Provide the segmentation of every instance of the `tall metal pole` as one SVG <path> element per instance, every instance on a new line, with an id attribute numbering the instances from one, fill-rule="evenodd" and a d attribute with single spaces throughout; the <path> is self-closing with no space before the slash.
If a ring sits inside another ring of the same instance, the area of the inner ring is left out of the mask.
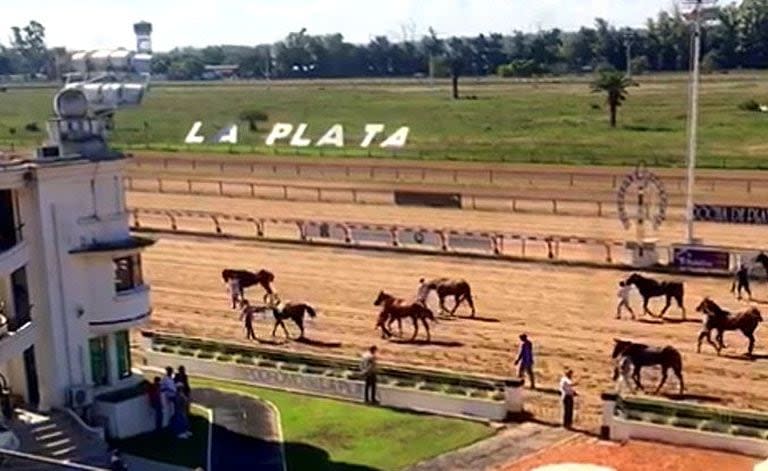
<path id="1" fill-rule="evenodd" d="M 686 205 L 687 239 L 690 244 L 694 243 L 695 239 L 694 234 L 694 197 L 695 175 L 697 144 L 698 111 L 699 91 L 699 80 L 701 37 L 701 12 L 702 0 L 697 0 L 694 12 L 694 40 L 693 63 L 692 77 L 690 83 L 690 105 L 688 127 L 687 185 L 686 196 Z"/>
<path id="2" fill-rule="evenodd" d="M 626 75 L 629 79 L 632 77 L 631 56 L 632 41 L 631 37 L 625 40 L 626 52 Z"/>

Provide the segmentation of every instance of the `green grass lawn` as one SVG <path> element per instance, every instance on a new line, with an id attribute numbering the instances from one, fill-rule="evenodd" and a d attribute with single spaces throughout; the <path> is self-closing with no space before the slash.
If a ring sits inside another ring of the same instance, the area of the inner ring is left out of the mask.
<path id="1" fill-rule="evenodd" d="M 639 158 L 658 165 L 683 165 L 686 149 L 687 86 L 684 75 L 639 76 L 640 87 L 632 88 L 626 105 L 620 109 L 618 129 L 610 129 L 603 96 L 591 93 L 586 80 L 535 84 L 463 78 L 461 93 L 478 97 L 472 100 L 450 101 L 447 83 L 434 88 L 414 81 L 274 83 L 269 89 L 263 84 L 156 85 L 141 108 L 119 112 L 113 141 L 119 145 L 170 150 L 203 149 L 183 145 L 183 139 L 194 121 L 204 120 L 203 134 L 210 135 L 235 119 L 241 110 L 255 108 L 268 112 L 270 119 L 257 134 L 249 131 L 244 123 L 241 127 L 240 144 L 230 150 L 238 153 L 275 152 L 263 146 L 266 131 L 277 121 L 309 124 L 308 136 L 316 140 L 334 123 L 344 123 L 348 149 L 341 152 L 325 148 L 325 155 L 367 155 L 358 148 L 365 123 L 384 123 L 390 133 L 403 124 L 412 127 L 408 147 L 396 154 L 373 149 L 374 155 L 421 159 L 440 159 L 583 164 L 635 164 Z M 768 73 L 748 72 L 704 76 L 701 96 L 700 161 L 704 166 L 753 167 L 768 166 L 768 144 L 764 139 L 768 128 L 768 113 L 757 113 L 738 110 L 738 104 L 750 98 L 768 105 Z M 28 146 L 42 140 L 44 133 L 25 130 L 25 124 L 34 122 L 44 130 L 44 121 L 50 114 L 53 89 L 10 89 L 0 95 L 0 148 L 12 142 Z M 288 154 L 296 152 L 283 146 L 278 152 Z M 15 136 L 8 133 L 11 126 L 17 130 Z M 301 152 L 319 153 L 317 149 Z"/>
<path id="2" fill-rule="evenodd" d="M 280 413 L 289 470 L 297 471 L 302 470 L 322 471 L 327 470 L 398 470 L 421 461 L 470 444 L 493 434 L 492 428 L 479 423 L 436 416 L 408 413 L 338 401 L 252 387 L 241 384 L 199 379 L 194 379 L 193 387 L 206 387 L 234 391 L 258 397 L 271 402 L 279 409 Z"/>
<path id="3" fill-rule="evenodd" d="M 209 425 L 208 414 L 206 410 L 193 406 L 190 416 L 190 429 L 193 435 L 188 439 L 179 439 L 167 433 L 158 434 L 152 433 L 145 434 L 122 441 L 115 442 L 114 445 L 124 453 L 131 454 L 152 460 L 174 464 L 190 468 L 207 467 L 207 450 Z"/>

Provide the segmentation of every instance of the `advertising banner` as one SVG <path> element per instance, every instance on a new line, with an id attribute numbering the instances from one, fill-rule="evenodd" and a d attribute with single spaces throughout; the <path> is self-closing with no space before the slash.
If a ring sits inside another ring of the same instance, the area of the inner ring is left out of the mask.
<path id="1" fill-rule="evenodd" d="M 727 205 L 708 205 L 696 204 L 694 207 L 694 221 L 734 224 L 764 225 L 768 224 L 768 207 L 731 206 Z"/>
<path id="2" fill-rule="evenodd" d="M 729 271 L 730 267 L 730 254 L 728 251 L 698 246 L 678 246 L 673 248 L 673 261 L 674 266 L 683 269 Z"/>

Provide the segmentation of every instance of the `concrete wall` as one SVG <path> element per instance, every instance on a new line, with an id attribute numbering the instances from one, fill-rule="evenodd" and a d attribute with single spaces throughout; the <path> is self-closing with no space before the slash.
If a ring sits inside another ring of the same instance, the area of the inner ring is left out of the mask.
<path id="1" fill-rule="evenodd" d="M 353 400 L 363 400 L 363 381 L 297 373 L 274 369 L 220 362 L 157 352 L 149 350 L 145 352 L 147 364 L 158 367 L 169 365 L 183 364 L 191 375 L 200 375 L 247 382 L 256 385 Z M 382 405 L 432 413 L 478 417 L 493 420 L 503 420 L 509 412 L 520 412 L 522 408 L 522 394 L 509 396 L 520 398 L 520 402 L 511 404 L 506 401 L 494 401 L 385 385 L 379 385 L 378 390 L 379 398 Z"/>
<path id="2" fill-rule="evenodd" d="M 110 438 L 123 439 L 149 432 L 155 431 L 155 414 L 146 395 L 141 395 L 119 403 L 111 403 L 100 401 L 94 403 L 92 411 L 93 416 L 99 418 L 99 422 L 103 424 Z M 163 398 L 163 426 L 167 426 L 170 418 L 171 409 Z"/>

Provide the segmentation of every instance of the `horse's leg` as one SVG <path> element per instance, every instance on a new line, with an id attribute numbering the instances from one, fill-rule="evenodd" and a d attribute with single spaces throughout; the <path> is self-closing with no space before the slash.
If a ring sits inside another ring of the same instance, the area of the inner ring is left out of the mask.
<path id="1" fill-rule="evenodd" d="M 668 371 L 668 367 L 664 366 L 662 368 L 662 375 L 661 380 L 654 394 L 654 395 L 658 394 L 665 383 L 667 379 L 668 374 L 667 369 Z"/>
<path id="2" fill-rule="evenodd" d="M 679 396 L 683 396 L 685 388 L 684 387 L 684 382 L 682 373 L 682 369 L 679 369 L 675 368 L 674 371 L 675 374 L 678 379 L 679 383 Z"/>
<path id="3" fill-rule="evenodd" d="M 402 323 L 402 319 L 400 318 L 397 319 L 399 332 L 399 337 L 402 338 L 403 334 Z"/>
<path id="4" fill-rule="evenodd" d="M 718 329 L 718 332 L 716 338 L 718 342 L 720 351 L 721 350 L 727 348 L 727 346 L 724 342 L 724 335 L 725 331 L 721 329 Z"/>
<path id="5" fill-rule="evenodd" d="M 445 295 L 440 293 L 438 293 L 440 309 L 441 309 L 441 314 L 447 313 L 449 311 L 448 310 L 445 306 Z"/>
<path id="6" fill-rule="evenodd" d="M 633 370 L 632 377 L 636 385 L 639 390 L 644 391 L 644 389 L 641 383 L 641 367 L 636 365 L 635 365 Z"/>
<path id="7" fill-rule="evenodd" d="M 294 317 L 293 319 L 295 323 L 299 328 L 300 330 L 300 334 L 299 339 L 304 339 L 304 332 L 305 334 L 303 319 L 303 315 L 298 317 Z"/>
<path id="8" fill-rule="evenodd" d="M 683 302 L 683 297 L 681 296 L 676 296 L 676 301 L 678 306 L 681 310 L 682 314 L 682 320 L 686 320 L 687 313 Z"/>
<path id="9" fill-rule="evenodd" d="M 410 341 L 412 342 L 415 341 L 416 338 L 418 334 L 418 325 L 416 317 L 415 316 L 411 318 L 413 322 L 414 331 L 413 335 Z"/>
<path id="10" fill-rule="evenodd" d="M 421 319 L 427 334 L 427 341 L 428 343 L 431 342 L 431 336 L 429 326 L 426 318 L 423 318 Z"/>
<path id="11" fill-rule="evenodd" d="M 701 353 L 701 349 L 702 341 L 709 336 L 709 331 L 705 330 L 702 330 L 699 335 L 697 343 L 697 353 Z M 712 343 L 711 339 L 712 338 L 708 339 L 710 344 Z"/>
<path id="12" fill-rule="evenodd" d="M 743 333 L 747 338 L 749 341 L 747 354 L 750 358 L 751 357 L 753 356 L 753 352 L 755 341 L 754 334 L 753 332 L 743 331 Z"/>
<path id="13" fill-rule="evenodd" d="M 278 326 L 281 322 L 280 320 L 276 318 L 275 321 L 273 330 L 272 335 L 272 337 L 275 337 L 276 335 L 276 331 Z"/>
<path id="14" fill-rule="evenodd" d="M 643 300 L 643 305 L 644 313 L 649 315 L 653 317 L 657 317 L 656 316 L 653 312 L 652 313 L 648 307 L 649 301 L 650 301 L 650 297 L 644 297 Z"/>
<path id="15" fill-rule="evenodd" d="M 665 295 L 665 300 L 666 300 L 664 308 L 663 308 L 659 317 L 663 318 L 666 312 L 669 308 L 671 305 L 671 297 L 669 294 Z"/>
<path id="16" fill-rule="evenodd" d="M 284 332 L 287 339 L 290 339 L 290 335 L 288 330 L 287 329 L 283 320 L 280 321 L 280 326 L 281 326 Z"/>
<path id="17" fill-rule="evenodd" d="M 462 299 L 461 295 L 457 294 L 455 295 L 454 296 L 454 301 L 455 303 L 453 308 L 450 313 L 451 316 L 454 316 L 456 312 L 462 301 Z"/>

